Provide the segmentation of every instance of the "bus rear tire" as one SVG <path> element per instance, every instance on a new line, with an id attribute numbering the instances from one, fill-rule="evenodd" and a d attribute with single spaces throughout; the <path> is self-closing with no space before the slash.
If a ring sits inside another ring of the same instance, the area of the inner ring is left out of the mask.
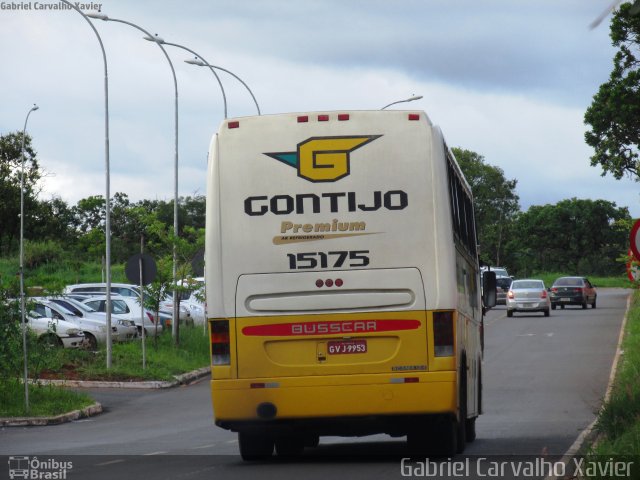
<path id="1" fill-rule="evenodd" d="M 455 453 L 463 453 L 466 446 L 466 428 L 468 419 L 467 418 L 467 403 L 468 397 L 467 378 L 466 355 L 463 354 L 459 371 L 460 384 L 459 389 L 459 396 L 458 419 L 454 419 L 452 420 L 455 430 L 455 442 L 456 446 Z"/>
<path id="2" fill-rule="evenodd" d="M 469 443 L 473 442 L 476 438 L 476 417 L 473 418 L 468 418 L 465 423 L 465 427 L 466 441 Z"/>
<path id="3" fill-rule="evenodd" d="M 456 454 L 458 446 L 457 440 L 458 424 L 454 416 L 442 416 L 428 421 L 419 421 L 407 435 L 407 445 L 410 455 L 416 458 L 432 457 L 450 457 Z"/>
<path id="4" fill-rule="evenodd" d="M 274 448 L 274 439 L 271 437 L 263 433 L 249 432 L 239 432 L 238 437 L 240 453 L 243 460 L 248 461 L 267 460 L 272 455 Z"/>

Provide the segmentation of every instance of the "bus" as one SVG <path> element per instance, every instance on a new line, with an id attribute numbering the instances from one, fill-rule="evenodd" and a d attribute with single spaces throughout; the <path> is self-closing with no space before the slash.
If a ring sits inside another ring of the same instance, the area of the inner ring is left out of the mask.
<path id="1" fill-rule="evenodd" d="M 321 436 L 359 436 L 384 433 L 396 437 L 406 436 L 409 449 L 416 453 L 453 455 L 475 438 L 475 421 L 482 411 L 483 313 L 495 303 L 495 276 L 485 274 L 481 289 L 472 193 L 439 128 L 421 111 L 341 111 L 266 115 L 225 120 L 212 140 L 208 165 L 205 262 L 206 296 L 212 366 L 211 391 L 215 425 L 238 433 L 240 454 L 244 460 L 265 459 L 273 454 L 294 455 L 318 444 Z"/>

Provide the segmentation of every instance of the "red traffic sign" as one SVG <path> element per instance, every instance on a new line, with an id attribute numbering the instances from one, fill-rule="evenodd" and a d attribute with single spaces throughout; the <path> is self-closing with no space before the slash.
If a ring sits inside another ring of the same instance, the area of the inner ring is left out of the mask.
<path id="1" fill-rule="evenodd" d="M 630 239 L 630 248 L 633 253 L 635 258 L 640 260 L 640 219 L 636 221 L 631 230 Z"/>

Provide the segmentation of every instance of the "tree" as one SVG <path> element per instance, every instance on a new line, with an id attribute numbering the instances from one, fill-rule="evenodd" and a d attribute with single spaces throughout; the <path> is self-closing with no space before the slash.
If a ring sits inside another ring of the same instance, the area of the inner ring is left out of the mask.
<path id="1" fill-rule="evenodd" d="M 459 148 L 452 148 L 453 152 L 467 181 L 470 185 L 474 198 L 474 203 L 481 259 L 486 262 L 495 265 L 504 263 L 504 244 L 513 218 L 519 211 L 519 198 L 515 191 L 517 180 L 507 180 L 502 169 L 485 163 L 484 157 L 475 152 Z"/>
<path id="2" fill-rule="evenodd" d="M 640 162 L 639 158 L 640 138 L 640 62 L 639 56 L 640 36 L 640 16 L 633 15 L 632 4 L 624 3 L 612 18 L 610 37 L 613 45 L 619 49 L 614 56 L 614 67 L 607 82 L 601 85 L 590 106 L 585 113 L 584 122 L 592 128 L 584 134 L 586 142 L 596 150 L 591 159 L 591 166 L 600 165 L 603 170 L 602 176 L 609 172 L 618 180 L 626 174 L 640 181 Z"/>
<path id="3" fill-rule="evenodd" d="M 17 132 L 0 136 L 0 254 L 10 253 L 17 244 L 16 240 L 19 236 L 20 228 L 20 192 L 22 155 L 22 132 Z M 31 137 L 26 134 L 24 144 L 24 195 L 25 217 L 25 231 L 27 231 L 27 222 L 36 203 L 36 186 L 42 175 L 34 150 L 31 144 Z"/>
<path id="4" fill-rule="evenodd" d="M 537 271 L 573 272 L 577 274 L 595 274 L 608 275 L 621 273 L 623 266 L 616 261 L 626 249 L 628 240 L 628 225 L 631 219 L 628 209 L 624 207 L 617 207 L 615 203 L 604 200 L 588 200 L 572 198 L 560 201 L 555 205 L 533 206 L 526 212 L 519 214 L 516 218 L 510 239 L 511 248 L 518 253 L 514 263 L 517 271 L 530 273 Z"/>
<path id="5" fill-rule="evenodd" d="M 29 229 L 25 232 L 25 236 L 33 240 L 50 240 L 59 242 L 68 246 L 74 242 L 77 236 L 74 226 L 75 220 L 73 210 L 65 201 L 58 197 L 54 197 L 50 200 L 46 201 L 38 201 L 34 210 L 29 212 L 32 219 L 29 224 Z"/>

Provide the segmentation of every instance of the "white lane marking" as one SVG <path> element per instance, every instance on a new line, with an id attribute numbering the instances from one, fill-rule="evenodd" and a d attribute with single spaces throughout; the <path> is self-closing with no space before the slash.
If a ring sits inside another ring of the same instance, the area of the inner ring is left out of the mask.
<path id="1" fill-rule="evenodd" d="M 238 442 L 238 440 L 236 439 L 232 440 L 230 440 L 225 442 L 225 443 L 230 444 L 234 444 Z"/>
<path id="2" fill-rule="evenodd" d="M 196 450 L 200 449 L 204 449 L 211 448 L 216 446 L 216 444 L 208 444 L 210 445 L 205 445 L 196 447 L 192 447 L 192 449 Z"/>
<path id="3" fill-rule="evenodd" d="M 155 451 L 157 452 L 153 452 L 144 454 L 145 456 L 149 456 L 165 454 L 170 453 L 166 451 Z"/>
<path id="4" fill-rule="evenodd" d="M 97 464 L 95 465 L 98 466 L 105 466 L 120 463 L 122 463 L 126 460 L 122 459 L 117 459 L 115 460 L 109 461 Z"/>

